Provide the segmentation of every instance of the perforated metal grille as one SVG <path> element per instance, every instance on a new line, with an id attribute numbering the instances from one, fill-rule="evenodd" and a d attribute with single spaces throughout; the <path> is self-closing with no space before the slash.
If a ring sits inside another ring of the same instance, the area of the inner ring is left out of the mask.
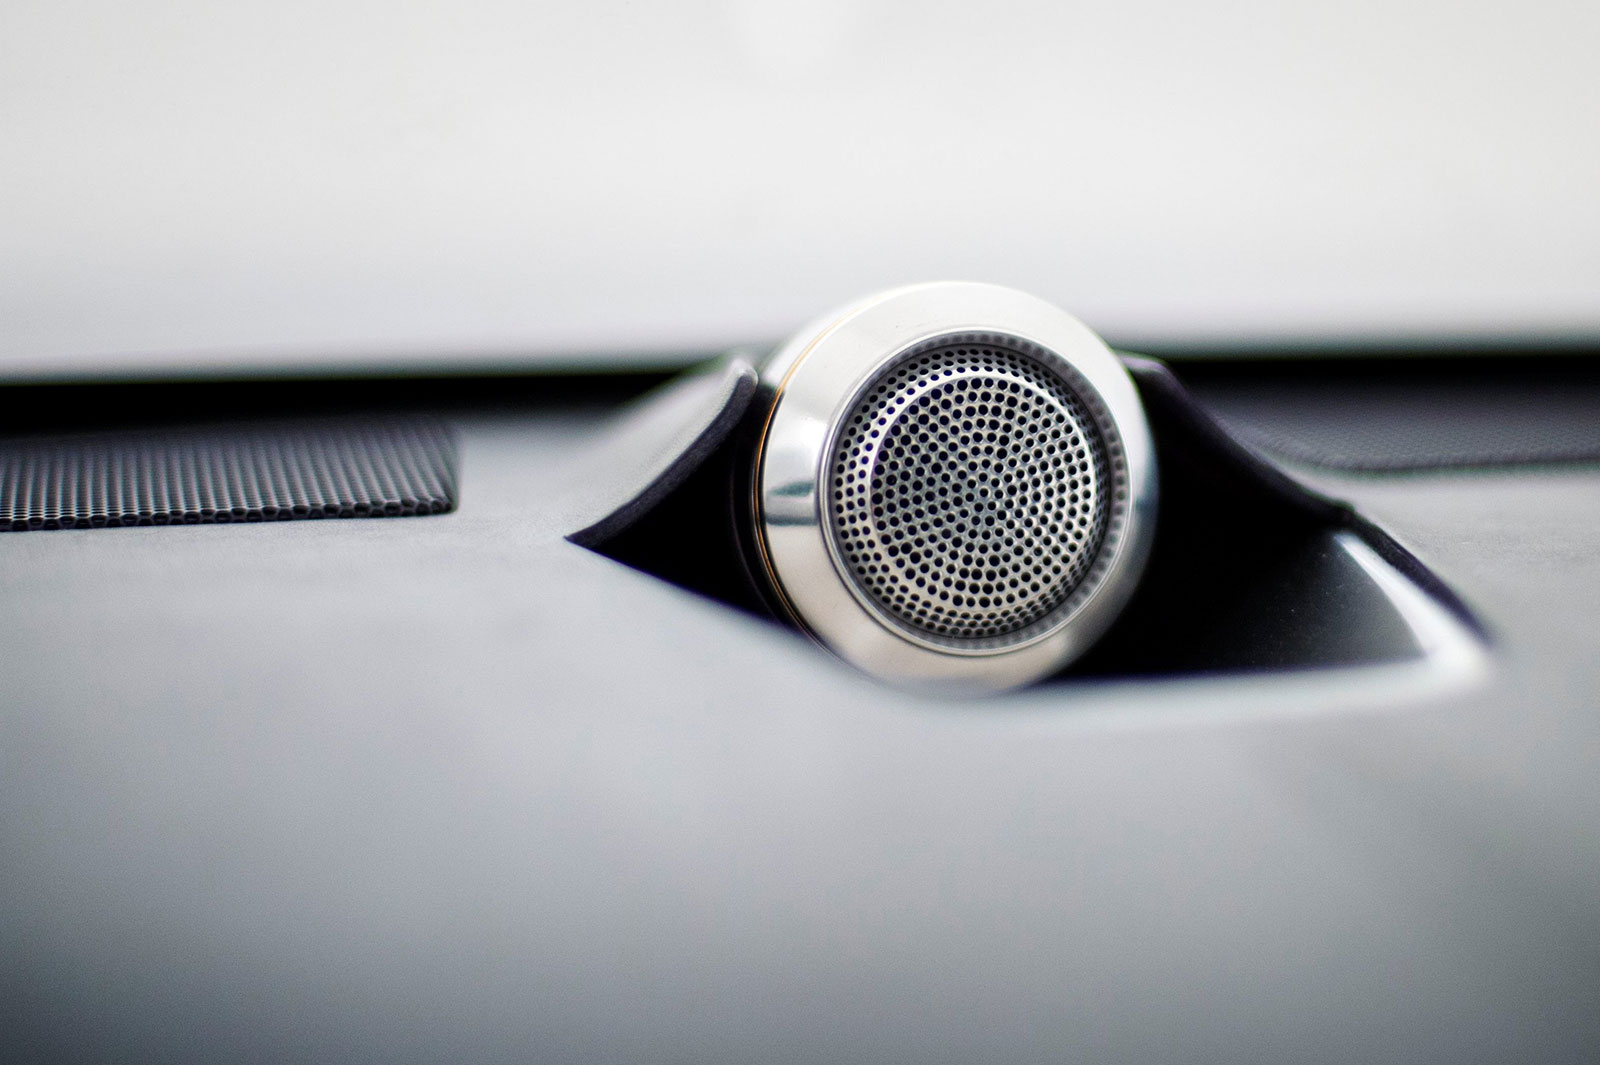
<path id="1" fill-rule="evenodd" d="M 450 430 L 429 418 L 380 421 L 258 424 L 157 432 L 125 432 L 0 442 L 0 532 L 138 525 L 201 524 L 334 517 L 412 516 L 450 511 L 455 505 L 455 449 Z"/>
<path id="2" fill-rule="evenodd" d="M 1081 395 L 1055 370 L 1024 350 L 989 338 L 981 342 L 943 342 L 903 356 L 866 387 L 842 424 L 832 456 L 827 488 L 837 555 L 861 592 L 883 613 L 918 634 L 946 643 L 1004 644 L 1028 639 L 1031 629 L 1066 604 L 1089 573 L 1105 536 L 1121 450 L 1110 453 Z"/>

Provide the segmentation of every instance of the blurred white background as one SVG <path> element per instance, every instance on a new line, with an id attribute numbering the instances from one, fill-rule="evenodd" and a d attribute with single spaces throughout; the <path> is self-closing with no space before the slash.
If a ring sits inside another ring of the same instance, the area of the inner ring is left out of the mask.
<path id="1" fill-rule="evenodd" d="M 1060 302 L 1117 342 L 1171 346 L 1422 338 L 1600 336 L 1600 4 L 1398 0 L 1078 3 L 731 0 L 720 3 L 271 2 L 5 2 L 0 8 L 0 372 L 14 376 L 198 366 L 342 366 L 608 358 L 625 361 L 779 335 L 830 305 L 882 286 L 943 277 L 1009 282 Z"/>

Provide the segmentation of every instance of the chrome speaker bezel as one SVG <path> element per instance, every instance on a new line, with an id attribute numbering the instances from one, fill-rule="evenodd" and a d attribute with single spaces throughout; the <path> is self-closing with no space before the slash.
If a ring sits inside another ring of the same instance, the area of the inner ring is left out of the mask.
<path id="1" fill-rule="evenodd" d="M 1157 490 L 1153 442 L 1132 378 L 1103 341 L 1074 317 L 1043 300 L 1002 286 L 965 282 L 938 282 L 887 291 L 812 324 L 779 349 L 762 369 L 762 384 L 772 397 L 756 456 L 753 508 L 758 552 L 780 602 L 802 628 L 840 657 L 871 674 L 898 684 L 959 694 L 993 693 L 1026 684 L 1055 672 L 1087 649 L 1109 626 L 1135 590 L 1153 535 Z M 1084 395 L 1105 442 L 1120 447 L 1125 476 L 1120 522 L 1101 545 L 1092 584 L 1066 611 L 1021 643 L 998 647 L 953 647 L 913 638 L 871 606 L 837 558 L 826 500 L 827 470 L 839 425 L 863 387 L 900 354 L 952 335 L 985 335 L 1024 344 Z"/>

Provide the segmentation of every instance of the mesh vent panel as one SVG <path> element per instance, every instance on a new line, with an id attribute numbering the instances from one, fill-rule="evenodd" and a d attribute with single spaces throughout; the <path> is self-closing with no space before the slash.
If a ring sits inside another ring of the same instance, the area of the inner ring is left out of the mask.
<path id="1" fill-rule="evenodd" d="M 449 430 L 432 420 L 405 419 L 400 421 L 279 424 L 182 431 L 113 433 L 0 442 L 0 531 L 277 520 L 304 518 L 419 515 L 453 510 L 455 503 L 455 451 Z"/>
<path id="2" fill-rule="evenodd" d="M 858 587 L 884 614 L 917 633 L 945 642 L 998 642 L 1026 638 L 1028 629 L 1065 605 L 1088 574 L 1106 535 L 1113 477 L 1107 449 L 1082 398 L 1059 373 L 1029 354 L 991 343 L 952 343 L 904 357 L 866 387 L 842 425 L 832 457 L 828 487 L 836 552 Z"/>

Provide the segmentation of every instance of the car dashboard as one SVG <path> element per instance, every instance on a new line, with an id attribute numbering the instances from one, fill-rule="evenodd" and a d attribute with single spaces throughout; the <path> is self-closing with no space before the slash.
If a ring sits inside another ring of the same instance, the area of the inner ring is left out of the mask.
<path id="1" fill-rule="evenodd" d="M 581 536 L 659 473 L 660 444 L 637 426 L 683 382 L 654 375 L 525 375 L 14 386 L 6 392 L 21 420 L 5 448 L 289 425 L 433 425 L 448 469 L 449 508 L 401 516 L 48 529 L 0 534 L 2 687 L 0 936 L 10 1045 L 16 1060 L 1297 1060 L 1591 1060 L 1600 1049 L 1600 946 L 1592 919 L 1600 869 L 1594 620 L 1600 597 L 1600 381 L 1582 360 L 1441 355 L 1397 369 L 1376 359 L 1148 361 L 1140 388 L 1178 397 L 1156 424 L 1174 543 L 1157 549 L 1143 605 L 1101 653 L 1043 683 L 986 699 L 911 692 L 866 677 L 733 593 L 719 566 L 717 522 L 686 473 L 603 536 Z M 1323 413 L 1340 395 L 1357 395 L 1331 437 Z M 1539 409 L 1509 431 L 1500 411 Z"/>

